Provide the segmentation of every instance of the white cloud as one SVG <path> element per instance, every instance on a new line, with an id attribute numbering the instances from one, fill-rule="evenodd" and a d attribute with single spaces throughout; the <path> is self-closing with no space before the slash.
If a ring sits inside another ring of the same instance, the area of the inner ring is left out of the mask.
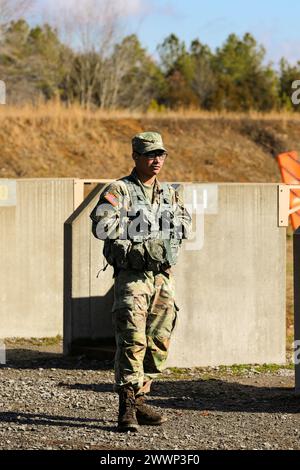
<path id="1" fill-rule="evenodd" d="M 37 23 L 48 23 L 54 26 L 58 29 L 61 39 L 66 43 L 71 45 L 78 49 L 85 50 L 98 49 L 105 46 L 108 51 L 108 44 L 113 44 L 125 35 L 132 18 L 136 21 L 137 18 L 142 17 L 148 4 L 151 0 L 36 0 L 35 7 Z"/>
<path id="2" fill-rule="evenodd" d="M 46 12 L 53 14 L 63 10 L 64 11 L 80 12 L 84 10 L 94 10 L 98 12 L 107 7 L 109 2 L 111 8 L 124 16 L 138 15 L 138 14 L 142 13 L 147 5 L 147 1 L 143 0 L 110 0 L 108 3 L 108 0 L 36 0 L 36 9 L 37 13 Z"/>

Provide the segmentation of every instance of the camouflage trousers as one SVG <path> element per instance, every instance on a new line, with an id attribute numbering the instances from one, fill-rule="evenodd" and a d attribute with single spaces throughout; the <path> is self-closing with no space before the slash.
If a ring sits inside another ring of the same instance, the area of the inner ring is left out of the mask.
<path id="1" fill-rule="evenodd" d="M 174 280 L 172 272 L 169 276 L 161 273 L 155 274 L 151 271 L 144 271 L 122 270 L 115 279 L 115 299 L 113 307 L 113 316 L 117 348 L 115 358 L 115 389 L 119 390 L 122 386 L 132 385 L 138 394 L 148 393 L 152 382 L 162 371 L 167 357 L 171 334 L 175 326 L 178 309 L 174 300 Z"/>

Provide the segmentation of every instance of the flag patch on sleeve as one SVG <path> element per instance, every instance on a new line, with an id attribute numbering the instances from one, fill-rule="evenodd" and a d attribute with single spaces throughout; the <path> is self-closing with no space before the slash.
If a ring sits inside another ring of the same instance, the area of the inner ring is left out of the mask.
<path id="1" fill-rule="evenodd" d="M 106 193 L 104 197 L 109 203 L 115 207 L 118 205 L 118 201 L 116 197 L 112 194 L 110 193 Z"/>

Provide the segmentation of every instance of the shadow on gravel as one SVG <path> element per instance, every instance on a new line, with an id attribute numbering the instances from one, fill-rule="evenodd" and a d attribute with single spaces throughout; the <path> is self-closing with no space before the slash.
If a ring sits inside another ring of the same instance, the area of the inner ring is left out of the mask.
<path id="1" fill-rule="evenodd" d="M 263 413 L 300 413 L 300 398 L 295 396 L 293 388 L 267 387 L 248 385 L 232 382 L 228 382 L 217 379 L 208 379 L 210 380 L 179 381 L 163 381 L 154 383 L 151 394 L 151 404 L 156 405 L 162 408 L 182 410 L 194 410 L 206 412 L 213 411 Z M 65 387 L 70 389 L 99 392 L 99 393 L 112 392 L 112 385 L 103 383 L 93 384 L 84 384 L 80 383 L 70 384 L 61 383 L 60 386 Z"/>
<path id="2" fill-rule="evenodd" d="M 61 382 L 57 385 L 60 387 L 65 388 L 72 390 L 88 391 L 92 391 L 98 393 L 113 393 L 114 391 L 114 385 L 110 383 L 89 384 L 81 383 L 76 383 L 72 384 Z"/>
<path id="3" fill-rule="evenodd" d="M 294 394 L 294 388 L 272 387 L 239 383 L 239 378 L 237 377 L 230 382 L 217 378 L 212 378 L 205 380 L 161 380 L 153 384 L 151 396 L 151 403 L 164 408 L 182 410 L 194 410 L 206 412 L 213 411 L 239 411 L 253 413 L 300 413 L 300 398 Z M 113 361 L 109 360 L 102 361 L 94 359 L 88 359 L 84 356 L 63 356 L 62 354 L 28 349 L 7 348 L 6 352 L 7 364 L 3 368 L 9 367 L 13 369 L 46 369 L 69 370 L 113 370 Z M 114 389 L 111 383 L 93 383 L 89 384 L 79 383 L 72 384 L 60 382 L 58 386 L 85 391 L 92 391 L 100 393 L 111 393 Z M 41 424 L 45 424 L 45 417 L 40 416 Z M 63 417 L 66 421 L 65 426 L 73 419 Z M 33 415 L 28 415 L 28 419 L 35 419 Z M 12 414 L 8 413 L 3 416 L 9 418 Z M 0 420 L 4 420 L 1 414 Z"/>
<path id="4" fill-rule="evenodd" d="M 81 427 L 93 429 L 99 429 L 108 431 L 112 431 L 116 428 L 115 423 L 111 426 L 96 424 L 91 423 L 100 423 L 104 421 L 97 419 L 92 419 L 76 417 L 60 416 L 41 414 L 26 413 L 20 412 L 0 412 L 0 422 L 15 423 L 22 425 L 32 425 L 36 426 L 40 425 L 45 426 L 58 426 L 71 428 L 74 427 L 79 428 Z"/>
<path id="5" fill-rule="evenodd" d="M 114 368 L 114 361 L 110 360 L 106 360 L 88 359 L 85 355 L 77 356 L 65 356 L 59 353 L 45 352 L 32 349 L 20 348 L 8 348 L 6 350 L 6 366 L 1 367 L 8 367 L 14 369 L 49 369 L 53 368 L 57 369 L 74 370 L 109 370 Z"/>
<path id="6" fill-rule="evenodd" d="M 208 379 L 210 380 L 182 381 L 175 382 L 171 381 L 157 382 L 153 386 L 151 403 L 166 408 L 185 409 L 207 411 L 247 412 L 252 413 L 300 413 L 300 398 L 294 394 L 294 388 L 269 387 L 249 385 L 233 382 L 229 382 L 218 379 Z"/>

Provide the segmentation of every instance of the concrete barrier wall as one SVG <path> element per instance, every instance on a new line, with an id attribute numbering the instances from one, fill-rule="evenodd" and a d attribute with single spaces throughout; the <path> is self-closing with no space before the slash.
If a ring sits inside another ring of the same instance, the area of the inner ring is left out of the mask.
<path id="1" fill-rule="evenodd" d="M 198 252 L 185 250 L 176 269 L 177 298 L 181 308 L 178 325 L 170 351 L 169 365 L 183 366 L 212 365 L 242 363 L 285 363 L 285 336 L 286 308 L 285 304 L 286 246 L 286 230 L 277 226 L 277 185 L 219 184 L 218 189 L 218 214 L 206 214 L 204 222 L 204 247 Z"/>
<path id="2" fill-rule="evenodd" d="M 201 195 L 200 200 L 205 208 L 203 223 L 198 226 L 198 233 L 203 230 L 204 243 L 200 248 L 191 250 L 192 241 L 187 242 L 176 269 L 177 302 L 180 309 L 168 360 L 168 366 L 186 367 L 241 363 L 285 363 L 285 310 L 286 230 L 278 227 L 277 184 L 243 184 L 193 185 L 185 184 L 186 203 L 193 203 L 195 193 Z M 91 340 L 113 338 L 113 330 L 110 311 L 113 297 L 112 269 L 108 268 L 97 277 L 97 273 L 103 265 L 102 243 L 94 238 L 90 230 L 89 214 L 98 199 L 100 188 L 96 188 L 67 222 L 65 228 L 65 297 L 64 342 L 65 352 L 70 352 L 73 345 L 80 341 L 85 345 Z M 209 201 L 204 203 L 204 191 Z"/>
<path id="3" fill-rule="evenodd" d="M 295 391 L 298 397 L 300 394 L 300 226 L 295 231 L 293 235 L 293 261 L 294 283 L 294 351 L 295 373 Z"/>
<path id="4" fill-rule="evenodd" d="M 64 345 L 65 353 L 71 352 L 73 343 L 83 340 L 85 345 L 91 340 L 114 338 L 111 313 L 113 298 L 112 268 L 110 267 L 104 272 L 98 272 L 105 266 L 102 254 L 103 242 L 94 238 L 91 232 L 91 222 L 89 215 L 98 200 L 100 189 L 105 185 L 100 185 L 86 198 L 83 203 L 65 223 L 65 297 L 64 320 Z"/>
<path id="5" fill-rule="evenodd" d="M 63 333 L 63 223 L 72 213 L 74 209 L 74 179 L 37 179 L 0 180 L 1 195 L 0 203 L 0 337 L 48 337 Z M 7 198 L 3 195 L 8 184 L 15 185 L 16 192 L 15 199 L 8 202 L 12 205 L 7 205 Z"/>

